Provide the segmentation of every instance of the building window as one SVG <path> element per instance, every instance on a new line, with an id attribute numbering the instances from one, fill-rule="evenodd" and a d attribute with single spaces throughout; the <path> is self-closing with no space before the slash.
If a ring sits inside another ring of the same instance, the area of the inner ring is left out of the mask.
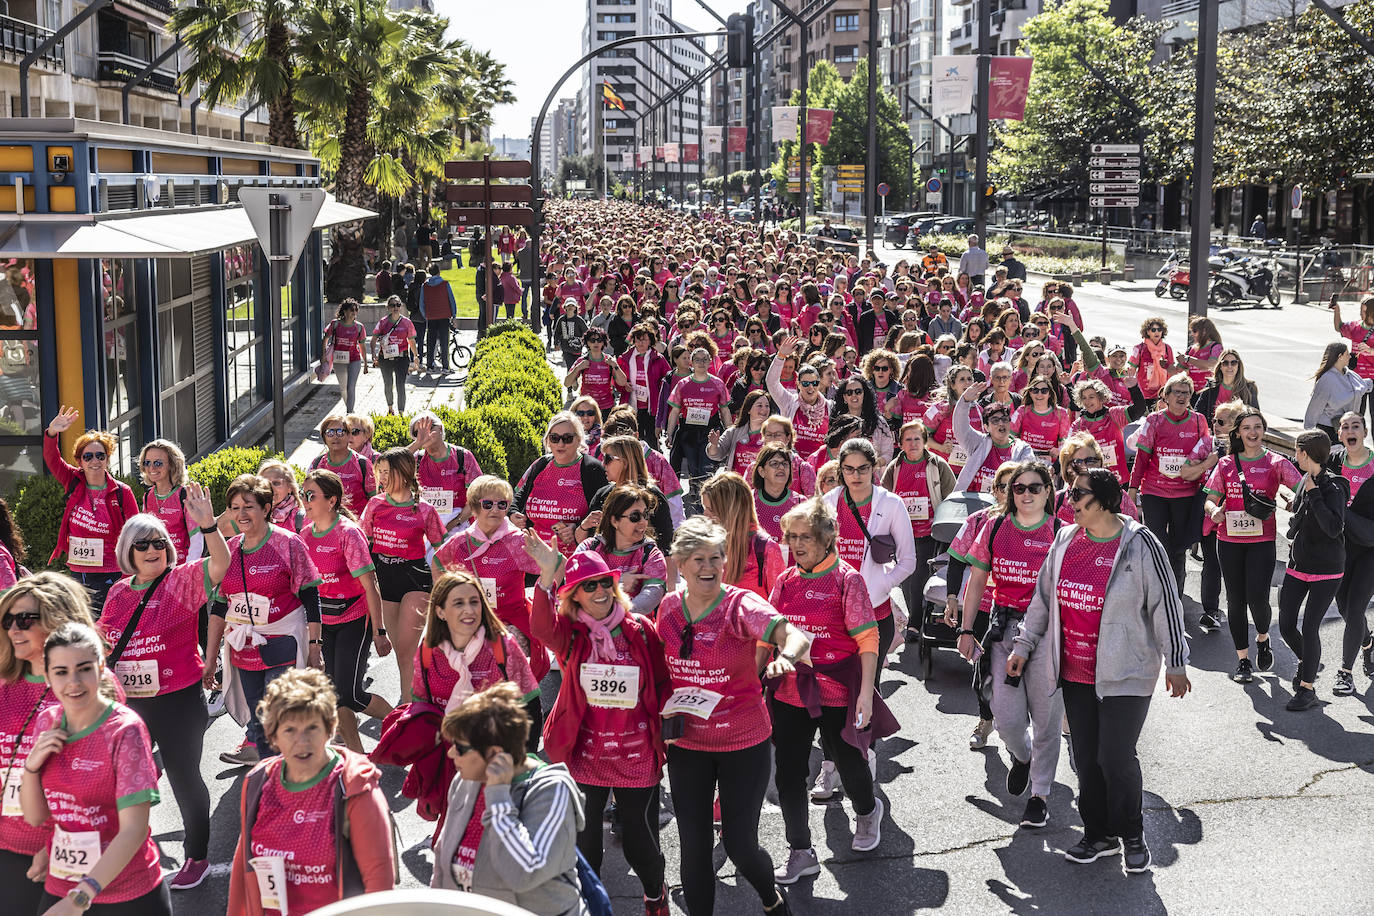
<path id="1" fill-rule="evenodd" d="M 859 29 L 859 13 L 842 13 L 835 15 L 835 21 L 834 30 L 837 32 L 857 32 Z"/>
<path id="2" fill-rule="evenodd" d="M 43 427 L 41 413 L 35 261 L 28 259 L 0 259 L 0 492 L 9 492 L 20 478 L 41 473 L 41 436 Z"/>
<path id="3" fill-rule="evenodd" d="M 264 402 L 261 360 L 264 337 L 260 318 L 257 308 L 255 260 L 257 245 L 249 244 L 228 249 L 224 252 L 225 306 L 226 338 L 229 357 L 227 366 L 229 427 L 231 431 L 238 429 L 252 411 Z"/>
<path id="4" fill-rule="evenodd" d="M 132 470 L 133 454 L 141 445 L 140 362 L 137 351 L 136 282 L 133 259 L 103 259 L 101 265 L 103 334 L 102 339 L 102 352 L 105 365 L 106 427 L 117 439 L 118 471 L 128 473 Z"/>
<path id="5" fill-rule="evenodd" d="M 833 61 L 836 63 L 853 63 L 857 62 L 859 58 L 857 45 L 845 45 L 843 46 L 835 46 L 833 52 Z"/>
<path id="6" fill-rule="evenodd" d="M 214 356 L 210 270 L 210 258 L 201 256 L 196 258 L 159 259 L 154 262 L 157 281 L 158 349 L 160 365 L 160 412 L 162 435 L 179 443 L 190 458 L 211 449 L 218 437 L 215 423 Z"/>

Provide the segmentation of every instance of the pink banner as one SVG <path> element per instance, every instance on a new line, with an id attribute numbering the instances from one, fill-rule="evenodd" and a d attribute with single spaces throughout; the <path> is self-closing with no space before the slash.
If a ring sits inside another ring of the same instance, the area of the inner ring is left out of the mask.
<path id="1" fill-rule="evenodd" d="M 675 142 L 665 144 L 663 148 L 664 156 L 665 163 L 677 163 L 679 160 L 679 144 Z"/>
<path id="2" fill-rule="evenodd" d="M 747 129 L 744 127 L 728 127 L 728 139 L 727 152 L 734 153 L 740 153 L 744 152 L 746 147 Z"/>
<path id="3" fill-rule="evenodd" d="M 695 143 L 684 143 L 682 146 L 682 162 L 697 162 L 699 146 Z"/>
<path id="4" fill-rule="evenodd" d="M 991 61 L 989 117 L 993 119 L 1023 120 L 1032 70 L 1033 60 L 1028 57 L 993 57 Z"/>
<path id="5" fill-rule="evenodd" d="M 835 111 L 828 109 L 808 109 L 805 136 L 807 141 L 823 145 L 827 143 L 830 137 L 831 129 Z"/>
<path id="6" fill-rule="evenodd" d="M 664 161 L 664 146 L 656 146 L 654 150 L 654 161 Z"/>

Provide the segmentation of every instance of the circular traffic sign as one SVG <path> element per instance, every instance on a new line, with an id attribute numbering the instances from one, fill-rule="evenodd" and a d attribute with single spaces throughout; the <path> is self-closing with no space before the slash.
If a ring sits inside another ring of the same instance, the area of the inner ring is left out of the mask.
<path id="1" fill-rule="evenodd" d="M 1290 195 L 1290 206 L 1295 209 L 1302 207 L 1303 195 L 1303 190 L 1301 185 L 1295 185 L 1292 189 Z"/>
<path id="2" fill-rule="evenodd" d="M 876 192 L 878 196 L 883 197 L 887 196 L 890 192 L 890 187 L 886 182 L 877 184 Z"/>
<path id="3" fill-rule="evenodd" d="M 926 183 L 926 188 L 929 193 L 937 193 L 942 190 L 943 185 L 941 179 L 937 177 L 931 177 Z"/>
<path id="4" fill-rule="evenodd" d="M 774 190 L 777 188 L 778 182 L 776 178 L 771 178 L 769 184 L 769 188 Z"/>

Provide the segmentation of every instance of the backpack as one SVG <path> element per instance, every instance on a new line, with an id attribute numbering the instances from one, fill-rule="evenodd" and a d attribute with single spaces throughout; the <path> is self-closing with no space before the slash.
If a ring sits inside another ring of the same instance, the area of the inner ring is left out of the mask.
<path id="1" fill-rule="evenodd" d="M 608 893 L 596 872 L 587 862 L 580 849 L 576 849 L 576 870 L 580 888 L 580 894 L 591 916 L 614 916 Z"/>

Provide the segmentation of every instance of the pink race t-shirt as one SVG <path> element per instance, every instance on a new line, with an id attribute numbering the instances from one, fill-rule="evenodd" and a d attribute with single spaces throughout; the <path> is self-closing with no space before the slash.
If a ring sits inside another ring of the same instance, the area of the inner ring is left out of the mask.
<path id="1" fill-rule="evenodd" d="M 383 359 L 391 359 L 409 356 L 408 341 L 416 336 L 416 329 L 410 318 L 403 316 L 393 323 L 388 315 L 380 320 L 374 328 L 373 334 L 374 338 L 381 338 L 381 355 Z"/>
<path id="2" fill-rule="evenodd" d="M 1105 467 L 1114 472 L 1123 484 L 1129 480 L 1123 431 L 1128 422 L 1127 410 L 1123 407 L 1109 407 L 1097 419 L 1090 419 L 1082 413 L 1075 419 L 1070 428 L 1070 434 L 1085 432 L 1093 436 L 1103 454 Z"/>
<path id="3" fill-rule="evenodd" d="M 823 397 L 817 399 L 814 405 L 808 406 L 799 399 L 792 420 L 795 432 L 794 447 L 797 453 L 808 458 L 825 447 L 825 440 L 828 432 L 831 403 Z"/>
<path id="4" fill-rule="evenodd" d="M 146 726 L 136 713 L 119 703 L 111 703 L 92 726 L 70 734 L 62 749 L 46 761 L 42 769 L 44 795 L 50 812 L 53 829 L 45 891 L 58 898 L 64 897 L 100 858 L 119 832 L 119 810 L 136 805 L 159 802 L 158 775 Z M 101 903 L 121 903 L 148 894 L 163 881 L 158 849 L 149 831 L 129 862 L 116 878 L 106 883 L 98 898 Z M 67 725 L 60 706 L 54 705 L 38 713 L 35 733 Z"/>
<path id="5" fill-rule="evenodd" d="M 603 355 L 598 361 L 586 356 L 582 361 L 584 370 L 581 376 L 579 394 L 593 398 L 604 413 L 615 406 L 615 394 L 613 382 L 613 370 L 609 357 Z"/>
<path id="6" fill-rule="evenodd" d="M 112 485 L 108 483 L 99 487 L 86 486 L 86 500 L 78 502 L 74 495 L 68 502 L 69 521 L 67 559 L 69 565 L 75 572 L 120 572 L 115 550 L 123 519 L 117 525 L 112 517 L 105 496 L 105 488 Z"/>
<path id="7" fill-rule="evenodd" d="M 422 560 L 426 554 L 425 540 L 437 546 L 443 539 L 446 531 L 435 507 L 422 500 L 413 498 L 405 503 L 396 503 L 388 495 L 378 495 L 369 500 L 361 520 L 361 529 L 371 543 L 374 553 L 404 560 Z"/>
<path id="8" fill-rule="evenodd" d="M 450 518 L 463 510 L 467 503 L 467 488 L 482 472 L 474 456 L 468 450 L 449 445 L 443 459 L 436 461 L 423 451 L 416 453 L 416 468 L 421 498 L 435 507 L 443 520 Z"/>
<path id="9" fill-rule="evenodd" d="M 578 783 L 600 786 L 645 788 L 657 785 L 662 777 L 657 764 L 650 719 L 658 716 L 658 710 L 646 708 L 638 701 L 631 706 L 599 705 L 589 697 L 580 725 L 576 741 L 567 762 L 570 773 Z M 630 653 L 629 643 L 619 626 L 611 632 L 615 647 L 614 657 L 600 659 L 596 664 L 636 668 L 640 685 L 654 677 L 653 672 L 639 665 Z M 641 617 L 640 622 L 647 627 L 651 622 Z"/>
<path id="10" fill-rule="evenodd" d="M 758 432 L 747 435 L 737 440 L 734 449 L 733 459 L 730 469 L 748 480 L 752 473 L 753 466 L 757 456 L 763 445 L 762 434 Z"/>
<path id="11" fill-rule="evenodd" d="M 679 410 L 681 423 L 690 427 L 705 428 L 720 411 L 729 404 L 729 394 L 724 382 L 714 376 L 710 376 L 704 381 L 699 381 L 693 376 L 687 376 L 676 383 L 669 396 L 669 405 Z"/>
<path id="12" fill-rule="evenodd" d="M 337 319 L 330 322 L 325 331 L 325 336 L 333 336 L 334 356 L 335 363 L 347 363 L 362 360 L 361 340 L 365 332 L 365 327 L 355 320 L 352 324 L 347 325 L 341 324 Z"/>
<path id="13" fill-rule="evenodd" d="M 1132 482 L 1140 481 L 1141 494 L 1171 497 L 1193 496 L 1198 487 L 1197 482 L 1182 479 L 1181 470 L 1188 457 L 1202 441 L 1204 452 L 1211 448 L 1211 435 L 1205 420 L 1199 413 L 1190 410 L 1180 419 L 1176 419 L 1166 411 L 1160 410 L 1150 414 L 1145 418 L 1138 442 L 1136 463 L 1131 476 Z"/>
<path id="14" fill-rule="evenodd" d="M 17 583 L 18 571 L 18 564 L 13 556 L 4 544 L 0 542 L 0 593 Z"/>
<path id="15" fill-rule="evenodd" d="M 892 397 L 901 413 L 902 425 L 924 419 L 931 406 L 929 398 L 915 396 L 904 388 Z"/>
<path id="16" fill-rule="evenodd" d="M 1064 680 L 1084 684 L 1094 684 L 1099 631 L 1108 582 L 1121 540 L 1121 534 L 1104 540 L 1095 539 L 1081 528 L 1070 541 L 1062 559 L 1056 593 L 1059 606 L 1062 635 L 1061 675 Z"/>
<path id="17" fill-rule="evenodd" d="M 1190 346 L 1185 353 L 1192 358 L 1206 360 L 1219 358 L 1223 348 L 1222 343 L 1214 342 L 1205 346 L 1200 347 L 1196 345 Z M 1188 373 L 1194 385 L 1195 391 L 1202 391 L 1213 378 L 1213 370 L 1190 367 Z M 1217 403 L 1224 403 L 1226 399 L 1218 398 Z"/>
<path id="18" fill-rule="evenodd" d="M 143 698 L 176 692 L 192 686 L 201 680 L 204 662 L 198 643 L 198 612 L 215 589 L 209 578 L 208 561 L 204 559 L 174 566 L 163 577 L 155 592 L 149 598 L 133 634 L 114 669 L 128 697 Z M 154 583 L 136 584 L 132 578 L 125 578 L 111 588 L 97 625 L 109 646 L 118 644 L 133 614 Z"/>
<path id="19" fill-rule="evenodd" d="M 786 565 L 780 542 L 761 530 L 756 532 L 756 538 L 751 544 L 745 555 L 744 569 L 740 575 L 731 574 L 728 570 L 726 575 L 733 585 L 749 589 L 762 597 L 766 597 Z M 763 570 L 759 570 L 757 552 L 761 546 L 763 557 Z"/>
<path id="20" fill-rule="evenodd" d="M 803 501 L 804 497 L 790 488 L 777 502 L 770 501 L 760 488 L 754 492 L 755 507 L 761 530 L 765 532 L 776 541 L 781 542 L 783 537 L 780 520 L 789 510 Z"/>
<path id="21" fill-rule="evenodd" d="M 856 635 L 878 626 L 863 578 L 854 568 L 843 562 L 835 562 L 822 572 L 807 573 L 795 566 L 784 570 L 773 586 L 769 601 L 794 626 L 802 629 L 813 636 L 810 655 L 813 662 L 823 665 L 839 663 L 859 652 Z M 847 707 L 849 700 L 847 691 L 842 684 L 825 674 L 816 673 L 822 706 Z M 777 699 L 794 706 L 804 705 L 798 693 L 795 672 L 783 678 L 775 694 Z"/>
<path id="22" fill-rule="evenodd" d="M 525 591 L 525 574 L 537 575 L 540 571 L 538 564 L 524 551 L 524 535 L 516 529 L 488 543 L 477 540 L 470 533 L 470 527 L 452 533 L 436 550 L 433 560 L 443 571 L 466 570 L 478 578 L 499 620 L 529 637 L 531 632 L 529 606 Z"/>
<path id="23" fill-rule="evenodd" d="M 989 586 L 994 589 L 994 603 L 1020 611 L 1028 607 L 1034 592 L 1036 582 L 1056 532 L 1055 520 L 1048 512 L 1039 523 L 1030 528 L 1023 528 L 1014 516 L 1006 516 L 999 527 L 992 518 L 983 529 L 967 556 L 970 565 L 990 572 Z M 991 543 L 993 528 L 997 528 L 995 543 Z"/>
<path id="24" fill-rule="evenodd" d="M 837 505 L 838 529 L 837 548 L 840 558 L 856 570 L 861 569 L 863 560 L 868 548 L 867 540 L 841 489 L 841 495 Z M 891 615 L 891 602 L 889 598 L 873 609 L 877 620 L 885 619 Z M 871 498 L 867 501 L 856 504 L 859 516 L 866 526 L 871 514 Z"/>
<path id="25" fill-rule="evenodd" d="M 230 561 L 229 568 L 218 590 L 230 606 L 225 621 L 230 627 L 247 623 L 258 626 L 282 620 L 302 607 L 298 593 L 308 587 L 319 587 L 321 578 L 304 543 L 297 534 L 272 525 L 266 539 L 256 547 L 243 550 L 243 535 L 237 535 L 229 541 Z M 231 649 L 231 664 L 242 670 L 266 670 L 258 648 L 248 644 L 243 650 Z M 266 616 L 259 607 L 266 603 Z"/>
<path id="26" fill-rule="evenodd" d="M 35 729 L 39 714 L 46 708 L 58 707 L 58 703 L 42 676 L 27 674 L 12 682 L 0 682 L 0 798 L 4 799 L 0 813 L 0 848 L 30 857 L 48 845 L 52 831 L 50 823 L 37 827 L 30 826 L 23 818 L 19 795 L 23 776 L 23 767 L 38 733 Z"/>
<path id="27" fill-rule="evenodd" d="M 1365 379 L 1374 378 L 1374 328 L 1369 328 L 1358 322 L 1344 322 L 1340 329 L 1340 334 L 1352 342 L 1351 346 L 1354 357 L 1354 372 Z"/>
<path id="28" fill-rule="evenodd" d="M 1352 502 L 1362 486 L 1374 475 L 1374 455 L 1368 456 L 1363 464 L 1352 466 L 1347 463 L 1348 455 L 1342 458 L 1341 473 L 1350 484 L 1351 493 L 1350 502 Z"/>
<path id="29" fill-rule="evenodd" d="M 1044 414 L 1039 413 L 1027 405 L 1023 405 L 1014 412 L 1011 425 L 1012 433 L 1024 441 L 1041 456 L 1058 451 L 1059 445 L 1068 434 L 1072 420 L 1070 412 L 1064 407 L 1054 407 Z"/>
<path id="30" fill-rule="evenodd" d="M 143 511 L 156 516 L 163 522 L 176 548 L 179 560 L 184 561 L 188 558 L 190 539 L 190 532 L 197 529 L 195 523 L 189 519 L 185 512 L 183 487 L 176 487 L 164 497 L 157 496 L 155 490 L 151 488 L 145 492 L 143 502 Z"/>
<path id="31" fill-rule="evenodd" d="M 550 459 L 531 483 L 524 507 L 524 514 L 540 537 L 546 541 L 553 537 L 553 526 L 561 522 L 578 523 L 586 516 L 588 507 L 582 483 L 580 461 L 576 460 L 565 466 Z M 575 541 L 567 542 L 557 539 L 559 550 L 569 557 L 577 545 Z"/>
<path id="32" fill-rule="evenodd" d="M 932 530 L 933 508 L 927 475 L 929 460 L 925 455 L 917 462 L 908 461 L 904 453 L 899 455 L 899 461 L 892 491 L 903 500 L 912 526 L 914 538 L 920 538 L 930 535 Z"/>
<path id="33" fill-rule="evenodd" d="M 1225 515 L 1216 530 L 1217 539 L 1233 543 L 1256 543 L 1276 540 L 1276 518 L 1273 512 L 1263 521 L 1245 512 L 1243 492 L 1237 462 L 1243 467 L 1246 482 L 1253 492 L 1274 500 L 1281 485 L 1293 490 L 1303 476 L 1289 460 L 1266 449 L 1261 455 L 1250 461 L 1233 454 L 1222 457 L 1212 471 L 1205 488 L 1206 492 L 1220 499 Z"/>
<path id="34" fill-rule="evenodd" d="M 684 731 L 676 745 L 688 750 L 726 752 L 755 746 L 771 737 L 771 725 L 764 702 L 755 659 L 756 643 L 770 641 L 776 626 L 784 620 L 764 599 L 746 589 L 725 585 L 717 599 L 700 618 L 692 622 L 692 651 L 683 659 L 681 649 L 688 622 L 680 591 L 668 595 L 660 606 L 656 627 L 662 639 L 674 697 L 696 691 L 709 702 L 715 700 L 706 717 L 682 712 Z"/>
<path id="35" fill-rule="evenodd" d="M 980 492 L 992 492 L 997 470 L 1005 463 L 1011 460 L 1012 447 L 1010 443 L 1004 447 L 990 446 L 982 464 L 969 486 L 969 491 Z"/>
<path id="36" fill-rule="evenodd" d="M 336 465 L 330 459 L 327 452 L 319 456 L 311 462 L 310 469 L 324 468 L 332 471 L 340 477 L 345 493 L 345 505 L 356 514 L 362 511 L 375 488 L 375 481 L 371 478 L 372 468 L 371 462 L 367 462 L 367 469 L 365 474 L 361 457 L 350 449 L 349 453 L 342 463 Z"/>
<path id="37" fill-rule="evenodd" d="M 332 812 L 338 781 L 342 776 L 342 762 L 336 751 L 327 750 L 332 765 L 326 764 L 317 776 L 303 783 L 288 783 L 280 756 L 270 761 L 259 800 L 256 818 L 248 838 L 247 858 L 265 857 L 283 859 L 287 903 L 284 911 L 294 916 L 320 909 L 340 899 L 337 870 L 338 861 Z M 264 908 L 262 914 L 280 914 L 284 909 Z M 248 880 L 257 888 L 255 874 Z"/>
<path id="38" fill-rule="evenodd" d="M 583 541 L 574 553 L 594 552 L 602 557 L 612 571 L 619 570 L 622 576 L 622 589 L 628 598 L 633 599 L 646 585 L 655 584 L 662 586 L 666 585 L 666 560 L 655 544 L 648 539 L 626 550 L 615 550 L 602 541 L 598 535 Z M 623 578 L 627 573 L 644 577 L 626 588 Z"/>
<path id="39" fill-rule="evenodd" d="M 539 694 L 538 683 L 531 670 L 529 661 L 514 638 L 508 635 L 501 637 L 505 658 L 499 662 L 493 649 L 493 643 L 485 638 L 485 631 L 478 629 L 483 638 L 483 646 L 469 667 L 475 693 L 506 680 L 511 681 L 521 693 L 522 702 L 527 702 Z M 412 682 L 412 692 L 418 698 L 427 698 L 441 708 L 446 705 L 459 681 L 459 675 L 449 663 L 444 652 L 439 649 L 423 650 L 416 652 Z M 424 661 L 426 654 L 431 658 L 431 664 L 426 672 Z"/>
<path id="40" fill-rule="evenodd" d="M 349 622 L 367 614 L 367 603 L 355 600 L 365 593 L 360 579 L 375 569 L 365 534 L 357 523 L 344 516 L 338 516 L 332 525 L 320 532 L 312 522 L 300 536 L 321 577 L 320 598 L 353 601 L 348 610 L 342 616 L 326 618 L 323 622 L 336 625 Z"/>

